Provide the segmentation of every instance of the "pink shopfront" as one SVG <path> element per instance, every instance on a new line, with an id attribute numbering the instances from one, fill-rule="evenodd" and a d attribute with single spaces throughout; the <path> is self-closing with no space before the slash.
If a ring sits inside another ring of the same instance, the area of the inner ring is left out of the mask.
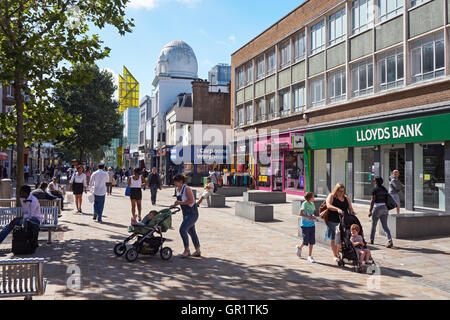
<path id="1" fill-rule="evenodd" d="M 256 187 L 258 190 L 271 191 L 282 191 L 291 194 L 304 195 L 305 186 L 304 137 L 303 135 L 304 131 L 296 131 L 282 134 L 260 137 L 259 136 L 254 145 L 254 149 L 256 162 Z"/>

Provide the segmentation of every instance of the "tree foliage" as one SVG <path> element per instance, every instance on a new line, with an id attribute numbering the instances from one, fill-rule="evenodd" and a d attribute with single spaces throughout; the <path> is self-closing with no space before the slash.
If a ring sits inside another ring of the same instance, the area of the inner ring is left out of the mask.
<path id="1" fill-rule="evenodd" d="M 13 84 L 15 104 L 11 114 L 0 117 L 0 130 L 5 133 L 0 137 L 0 145 L 4 147 L 12 142 L 14 136 L 17 149 L 17 191 L 23 183 L 23 155 L 26 141 L 30 142 L 39 139 L 49 139 L 53 133 L 71 133 L 69 120 L 53 102 L 51 93 L 59 84 L 81 82 L 85 79 L 72 78 L 69 67 L 77 63 L 93 63 L 108 56 L 110 49 L 104 46 L 98 35 L 89 32 L 89 26 L 94 26 L 101 29 L 108 25 L 114 26 L 122 36 L 131 31 L 133 20 L 125 20 L 125 11 L 127 0 L 0 0 L 0 84 Z M 24 108 L 25 96 L 28 100 Z"/>
<path id="2" fill-rule="evenodd" d="M 118 102 L 113 100 L 113 96 L 116 88 L 112 74 L 104 70 L 100 71 L 96 65 L 80 64 L 73 67 L 72 74 L 73 78 L 85 77 L 87 80 L 82 84 L 62 83 L 55 92 L 54 98 L 56 105 L 61 107 L 65 113 L 73 117 L 73 126 L 74 130 L 69 136 L 61 136 L 58 140 L 62 142 L 66 148 L 74 151 L 78 150 L 80 155 L 79 160 L 83 162 L 83 156 L 86 152 L 95 153 L 105 145 L 109 144 L 113 138 L 120 137 L 123 129 L 120 119 L 120 115 L 118 109 Z M 79 123 L 76 119 L 80 119 Z"/>

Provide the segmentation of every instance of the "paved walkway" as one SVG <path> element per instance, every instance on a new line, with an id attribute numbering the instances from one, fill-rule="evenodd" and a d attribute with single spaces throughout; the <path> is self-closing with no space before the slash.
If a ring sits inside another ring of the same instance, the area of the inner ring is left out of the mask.
<path id="1" fill-rule="evenodd" d="M 256 223 L 234 216 L 234 202 L 241 198 L 230 198 L 227 202 L 228 208 L 218 209 L 200 208 L 200 220 L 196 225 L 202 247 L 203 258 L 183 259 L 177 256 L 184 249 L 178 231 L 182 218 L 180 214 L 174 217 L 174 228 L 165 234 L 169 240 L 165 243 L 174 250 L 174 257 L 169 261 L 162 261 L 159 256 L 141 256 L 135 263 L 129 263 L 122 257 L 115 257 L 112 250 L 115 244 L 127 237 L 127 229 L 130 219 L 130 202 L 123 195 L 124 189 L 115 189 L 113 196 L 107 196 L 103 225 L 92 220 L 92 206 L 85 196 L 83 204 L 84 214 L 74 213 L 74 204 L 68 205 L 61 220 L 61 230 L 55 233 L 55 243 L 49 245 L 45 243 L 46 233 L 41 234 L 41 245 L 34 256 L 46 258 L 44 272 L 49 281 L 45 295 L 40 299 L 446 299 L 450 299 L 448 266 L 450 239 L 436 239 L 413 242 L 396 240 L 396 249 L 388 250 L 383 247 L 385 239 L 377 237 L 373 252 L 375 260 L 381 265 L 381 275 L 377 277 L 356 273 L 351 269 L 341 269 L 334 264 L 329 249 L 318 246 L 313 250 L 317 264 L 311 264 L 295 255 L 295 246 L 298 242 L 297 233 L 297 218 L 291 214 L 290 203 L 275 206 L 275 221 L 270 223 Z M 173 189 L 167 189 L 159 193 L 157 209 L 173 204 Z M 69 268 L 81 270 L 81 289 L 70 289 L 67 284 L 70 280 Z M 0 246 L 3 258 L 11 258 L 10 247 L 10 237 Z M 148 189 L 144 194 L 144 212 L 151 210 L 150 193 Z"/>

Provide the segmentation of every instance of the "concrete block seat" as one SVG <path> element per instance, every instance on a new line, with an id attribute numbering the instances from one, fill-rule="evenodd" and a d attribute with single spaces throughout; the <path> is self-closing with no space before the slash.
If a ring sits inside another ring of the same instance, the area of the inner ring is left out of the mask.
<path id="1" fill-rule="evenodd" d="M 302 204 L 305 200 L 293 200 L 292 203 L 291 208 L 292 206 L 292 215 L 298 216 L 300 213 L 301 208 Z"/>
<path id="2" fill-rule="evenodd" d="M 208 206 L 214 208 L 224 208 L 225 206 L 226 198 L 224 195 L 214 194 L 213 194 L 209 197 L 208 202 Z"/>
<path id="3" fill-rule="evenodd" d="M 216 193 L 216 194 L 221 195 L 228 197 L 238 197 L 243 196 L 244 191 L 245 192 L 247 192 L 248 188 L 246 187 L 245 187 L 226 186 L 222 187 L 219 187 Z"/>
<path id="4" fill-rule="evenodd" d="M 274 206 L 255 202 L 249 202 L 243 201 L 245 202 L 237 202 L 235 206 L 235 215 L 257 222 L 266 222 L 273 221 L 273 214 L 274 212 L 273 207 Z"/>
<path id="5" fill-rule="evenodd" d="M 415 212 L 417 213 L 397 214 L 389 214 L 388 221 L 388 225 L 391 235 L 395 239 L 417 239 L 425 237 L 437 237 L 441 236 L 446 237 L 450 236 L 450 214 L 442 212 L 431 212 L 423 213 Z M 377 227 L 381 236 L 386 236 L 379 220 Z"/>
<path id="6" fill-rule="evenodd" d="M 276 192 L 254 191 L 247 191 L 249 192 L 244 192 L 243 197 L 244 201 L 249 202 L 254 202 L 266 204 L 271 204 L 286 203 L 286 193 L 284 192 Z"/>

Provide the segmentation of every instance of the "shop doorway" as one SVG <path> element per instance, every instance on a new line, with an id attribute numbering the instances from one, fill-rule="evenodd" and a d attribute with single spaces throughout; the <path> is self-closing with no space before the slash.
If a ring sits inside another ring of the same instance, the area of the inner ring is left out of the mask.
<path id="1" fill-rule="evenodd" d="M 287 151 L 285 154 L 285 175 L 284 173 L 285 182 L 284 187 L 285 191 L 304 192 L 304 159 L 303 152 L 297 151 Z"/>
<path id="2" fill-rule="evenodd" d="M 382 169 L 383 179 L 385 182 L 384 184 L 387 189 L 389 189 L 389 178 L 391 177 L 394 170 L 398 170 L 400 173 L 399 180 L 404 186 L 405 182 L 405 145 L 394 145 L 392 146 L 383 147 L 382 152 Z M 404 207 L 405 203 L 405 196 L 404 191 L 400 192 L 401 207 Z"/>
<path id="3" fill-rule="evenodd" d="M 272 160 L 272 175 L 273 173 L 272 180 L 272 191 L 283 191 L 283 160 L 281 159 L 279 160 Z"/>

